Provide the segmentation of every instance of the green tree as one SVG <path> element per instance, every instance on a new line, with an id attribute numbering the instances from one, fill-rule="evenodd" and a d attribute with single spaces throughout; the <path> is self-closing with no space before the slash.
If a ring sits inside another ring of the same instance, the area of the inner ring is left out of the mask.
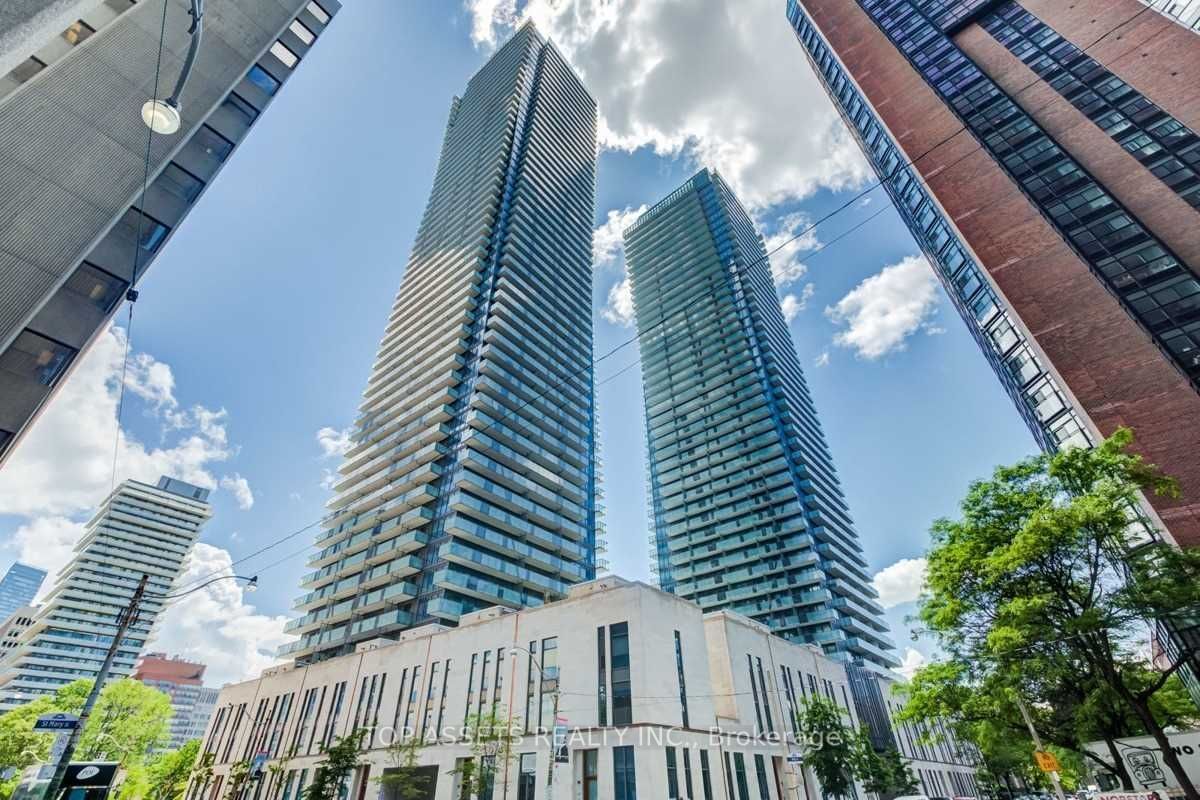
<path id="1" fill-rule="evenodd" d="M 151 789 L 145 796 L 153 800 L 181 800 L 191 779 L 195 775 L 200 764 L 198 759 L 200 739 L 192 739 L 176 750 L 160 753 L 148 764 L 147 771 Z"/>
<path id="2" fill-rule="evenodd" d="M 319 763 L 314 774 L 313 781 L 305 792 L 305 800 L 339 800 L 344 783 L 356 767 L 361 763 L 359 754 L 361 741 L 364 733 L 363 729 L 356 729 L 339 738 L 329 746 L 323 749 L 325 760 Z"/>
<path id="3" fill-rule="evenodd" d="M 9 797 L 19 781 L 20 774 L 26 767 L 47 760 L 54 738 L 53 734 L 32 732 L 34 723 L 40 715 L 62 710 L 55 704 L 55 698 L 46 696 L 38 699 L 0 715 L 0 764 L 15 769 L 14 777 L 0 784 L 0 797 Z"/>
<path id="4" fill-rule="evenodd" d="M 387 750 L 391 767 L 376 779 L 388 796 L 402 800 L 419 800 L 427 794 L 430 777 L 420 772 L 419 755 L 425 744 L 418 736 L 403 737 L 397 734 Z"/>
<path id="5" fill-rule="evenodd" d="M 458 769 L 464 797 L 485 797 L 491 795 L 496 775 L 506 773 L 514 759 L 521 726 L 517 718 L 508 716 L 503 706 L 495 705 L 488 711 L 470 716 L 464 728 L 471 756 Z M 409 797 L 401 800 L 414 800 Z"/>
<path id="6" fill-rule="evenodd" d="M 872 744 L 867 730 L 863 727 L 853 739 L 852 758 L 852 766 L 855 774 L 862 782 L 867 791 L 881 796 L 888 795 L 894 796 L 917 793 L 919 785 L 912 774 L 908 764 L 895 747 L 889 747 L 881 752 L 876 750 Z"/>
<path id="7" fill-rule="evenodd" d="M 855 734 L 845 723 L 846 712 L 833 701 L 813 694 L 803 701 L 797 715 L 797 738 L 802 749 L 805 766 L 811 769 L 818 781 L 825 797 L 850 797 L 855 775 L 856 757 Z"/>
<path id="8" fill-rule="evenodd" d="M 232 763 L 227 774 L 225 800 L 240 800 L 243 789 L 249 779 L 251 768 L 251 762 L 247 759 Z"/>
<path id="9" fill-rule="evenodd" d="M 104 687 L 91 714 L 76 751 L 76 759 L 82 761 L 97 760 L 118 761 L 125 767 L 143 763 L 150 753 L 162 747 L 169 739 L 169 725 L 173 713 L 168 695 L 131 678 L 111 682 Z"/>
<path id="10" fill-rule="evenodd" d="M 1073 669 L 1084 693 L 1078 707 L 1099 700 L 1125 710 L 1157 743 L 1161 756 L 1189 800 L 1200 800 L 1200 796 L 1168 743 L 1164 727 L 1169 723 L 1159 696 L 1190 652 L 1160 671 L 1149 669 L 1137 654 L 1141 632 L 1156 619 L 1186 618 L 1200 608 L 1200 551 L 1181 550 L 1146 535 L 1151 523 L 1137 512 L 1142 491 L 1177 496 L 1176 484 L 1127 450 L 1133 434 L 1122 428 L 1095 449 L 1071 449 L 998 468 L 990 480 L 974 482 L 961 506 L 961 518 L 935 522 L 920 617 L 952 660 L 973 670 L 972 683 L 998 677 L 1001 683 L 1037 684 L 1040 669 L 1051 664 L 1061 677 Z"/>

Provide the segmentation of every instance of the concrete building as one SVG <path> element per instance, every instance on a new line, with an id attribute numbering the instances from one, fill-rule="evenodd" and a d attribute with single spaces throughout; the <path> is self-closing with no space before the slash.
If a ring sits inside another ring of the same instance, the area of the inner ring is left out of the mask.
<path id="1" fill-rule="evenodd" d="M 520 612 L 497 606 L 462 616 L 455 629 L 435 624 L 407 630 L 398 639 L 360 642 L 357 652 L 310 665 L 290 665 L 266 670 L 260 679 L 225 687 L 202 747 L 216 759 L 212 781 L 190 787 L 189 800 L 221 798 L 232 765 L 258 757 L 283 768 L 275 776 L 269 768 L 245 796 L 259 800 L 294 798 L 311 781 L 321 746 L 364 726 L 363 761 L 345 795 L 356 800 L 386 796 L 373 781 L 394 765 L 385 745 L 398 730 L 429 742 L 417 755 L 431 781 L 426 795 L 437 800 L 459 798 L 461 762 L 471 754 L 460 737 L 467 719 L 494 708 L 499 719 L 512 720 L 521 739 L 506 770 L 498 764 L 490 800 L 693 798 L 709 800 L 795 800 L 820 797 L 815 781 L 788 762 L 795 710 L 807 695 L 827 697 L 845 709 L 850 722 L 857 722 L 843 666 L 812 646 L 787 642 L 748 618 L 728 612 L 705 613 L 694 604 L 645 585 L 611 577 L 572 586 L 564 599 Z M 555 717 L 564 729 L 557 743 L 544 733 L 553 728 Z"/>
<path id="2" fill-rule="evenodd" d="M 641 350 L 655 551 L 652 558 L 661 587 L 710 610 L 729 609 L 767 624 L 778 635 L 885 668 L 899 665 L 830 453 L 783 315 L 762 239 L 733 193 L 718 174 L 703 170 L 642 215 L 624 234 Z"/>
<path id="3" fill-rule="evenodd" d="M 591 257 L 596 148 L 596 104 L 554 46 L 527 23 L 470 80 L 463 97 L 453 99 L 434 183 L 355 424 L 327 516 L 295 607 L 304 614 L 287 627 L 301 638 L 280 653 L 308 662 L 352 651 L 357 643 L 437 620 L 449 624 L 482 606 L 533 606 L 562 595 L 572 583 L 594 578 L 596 566 L 595 417 L 592 368 Z"/>
<path id="4" fill-rule="evenodd" d="M 25 631 L 29 628 L 37 611 L 33 606 L 24 606 L 16 609 L 0 624 L 0 664 L 4 660 L 8 653 L 18 645 Z"/>
<path id="5" fill-rule="evenodd" d="M 169 657 L 164 653 L 148 653 L 139 660 L 131 677 L 170 696 L 173 712 L 168 749 L 176 749 L 188 741 L 202 736 L 213 713 L 219 693 L 219 689 L 203 686 L 203 677 L 207 665 L 188 661 L 178 657 Z"/>
<path id="6" fill-rule="evenodd" d="M 0 713 L 21 705 L 78 679 L 95 677 L 110 645 L 122 610 L 126 607 L 143 575 L 150 576 L 137 621 L 131 625 L 117 652 L 110 675 L 113 680 L 130 676 L 165 604 L 159 597 L 170 592 L 203 525 L 211 515 L 207 490 L 164 476 L 155 487 L 131 479 L 122 482 L 106 499 L 89 522 L 70 562 L 63 570 L 16 647 L 0 662 Z"/>
<path id="7" fill-rule="evenodd" d="M 1180 482 L 1181 497 L 1149 496 L 1146 510 L 1180 546 L 1200 546 L 1200 430 L 1192 423 L 1200 414 L 1200 218 L 1200 113 L 1193 76 L 1200 72 L 1200 37 L 1135 0 L 1083 0 L 1069 4 L 1040 0 L 787 0 L 787 15 L 810 62 L 960 314 L 1042 448 L 1093 444 L 1122 425 L 1134 429 L 1137 451 Z M 1166 648 L 1197 647 L 1199 631 L 1163 628 Z M 1198 662 L 1185 675 L 1199 698 Z"/>
<path id="8" fill-rule="evenodd" d="M 0 286 L 6 287 L 0 309 L 0 461 L 15 443 L 151 263 L 323 31 L 340 6 L 337 0 L 209 0 L 204 4 L 202 45 L 182 98 L 182 125 L 176 134 L 151 136 L 140 111 L 154 90 L 160 35 L 163 47 L 158 83 L 164 98 L 177 79 L 189 41 L 189 2 L 182 0 L 8 0 L 0 16 L 0 146 Z M 150 180 L 142 203 L 143 180 Z"/>
<path id="9" fill-rule="evenodd" d="M 8 570 L 3 579 L 0 579 L 0 622 L 6 619 L 17 610 L 30 605 L 33 601 L 46 576 L 46 571 L 16 561 Z"/>

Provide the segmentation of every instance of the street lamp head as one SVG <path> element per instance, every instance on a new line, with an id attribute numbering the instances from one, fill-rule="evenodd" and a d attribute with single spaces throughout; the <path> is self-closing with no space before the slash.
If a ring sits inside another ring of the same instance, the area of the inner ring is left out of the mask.
<path id="1" fill-rule="evenodd" d="M 153 132 L 161 134 L 172 134 L 178 131 L 181 125 L 180 110 L 178 104 L 169 100 L 152 99 L 142 106 L 141 115 L 144 122 Z"/>
<path id="2" fill-rule="evenodd" d="M 249 580 L 244 588 L 245 592 L 253 592 L 257 590 L 258 586 L 258 576 L 252 576 Z"/>

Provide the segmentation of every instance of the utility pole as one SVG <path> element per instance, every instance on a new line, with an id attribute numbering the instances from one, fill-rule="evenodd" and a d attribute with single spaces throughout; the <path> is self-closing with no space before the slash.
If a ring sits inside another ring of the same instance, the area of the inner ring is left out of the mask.
<path id="1" fill-rule="evenodd" d="M 57 764 L 44 796 L 45 800 L 57 800 L 67 770 L 83 730 L 108 676 L 120 645 L 130 625 L 137 621 L 139 606 L 144 595 L 149 576 L 144 573 L 129 603 L 118 615 L 117 629 L 92 687 L 80 713 L 77 726 L 70 732 L 66 745 Z"/>
<path id="2" fill-rule="evenodd" d="M 1032 722 L 1031 717 L 1025 704 L 1019 694 L 1015 694 L 1016 702 L 1025 723 L 1038 751 L 1043 751 L 1043 743 Z M 1058 772 L 1054 770 L 1048 772 L 1051 778 L 1058 800 L 1065 800 L 1065 796 L 1059 778 Z"/>

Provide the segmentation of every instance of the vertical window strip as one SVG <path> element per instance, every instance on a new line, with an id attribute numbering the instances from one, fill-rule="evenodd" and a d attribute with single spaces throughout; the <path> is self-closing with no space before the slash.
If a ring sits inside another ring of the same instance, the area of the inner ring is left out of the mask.
<path id="1" fill-rule="evenodd" d="M 607 704 L 606 650 L 605 643 L 605 627 L 600 625 L 597 629 L 597 654 L 598 676 L 597 699 L 598 725 L 606 727 L 608 723 Z"/>
<path id="2" fill-rule="evenodd" d="M 771 709 L 770 694 L 768 691 L 763 668 L 761 658 L 757 657 L 755 658 L 764 709 L 764 714 L 767 726 L 767 730 L 771 733 L 775 733 Z"/>
<path id="3" fill-rule="evenodd" d="M 685 728 L 690 727 L 689 720 L 685 674 L 680 632 L 677 629 L 674 633 L 674 638 L 675 658 L 677 670 L 677 677 L 681 707 L 682 724 Z"/>
<path id="4" fill-rule="evenodd" d="M 759 694 L 755 677 L 754 670 L 753 656 L 746 654 L 749 681 L 752 692 L 756 723 L 755 732 L 756 736 L 761 735 L 764 729 Z"/>

